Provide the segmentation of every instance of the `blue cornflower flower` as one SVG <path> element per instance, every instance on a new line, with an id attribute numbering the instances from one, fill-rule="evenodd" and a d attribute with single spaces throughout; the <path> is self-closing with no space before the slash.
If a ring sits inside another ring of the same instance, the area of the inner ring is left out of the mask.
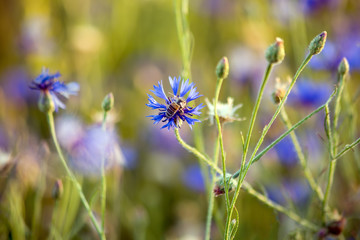
<path id="1" fill-rule="evenodd" d="M 57 96 L 60 95 L 68 99 L 70 95 L 76 95 L 79 90 L 79 84 L 75 82 L 71 82 L 67 84 L 57 80 L 61 75 L 61 73 L 49 74 L 49 69 L 43 68 L 41 74 L 34 79 L 31 83 L 30 88 L 36 90 L 40 90 L 42 95 L 46 95 L 50 97 L 54 103 L 55 111 L 57 111 L 59 107 L 65 110 L 65 104 Z"/>
<path id="2" fill-rule="evenodd" d="M 163 88 L 162 81 L 158 82 L 158 86 L 154 85 L 154 90 L 150 91 L 156 95 L 156 96 L 165 100 L 165 104 L 158 103 L 152 96 L 148 94 L 149 103 L 145 105 L 153 109 L 158 109 L 159 113 L 156 115 L 151 115 L 147 117 L 151 117 L 155 124 L 159 123 L 160 121 L 167 122 L 162 128 L 179 128 L 184 120 L 189 124 L 190 129 L 195 122 L 200 122 L 200 120 L 191 118 L 194 115 L 200 115 L 201 113 L 199 110 L 205 106 L 201 104 L 195 107 L 188 106 L 188 103 L 202 96 L 196 91 L 197 87 L 194 87 L 194 83 L 189 83 L 189 80 L 181 80 L 181 78 L 173 78 L 169 77 L 170 84 L 172 88 L 173 92 L 173 97 L 167 97 L 165 93 Z M 186 94 L 188 94 L 186 98 L 185 97 Z"/>

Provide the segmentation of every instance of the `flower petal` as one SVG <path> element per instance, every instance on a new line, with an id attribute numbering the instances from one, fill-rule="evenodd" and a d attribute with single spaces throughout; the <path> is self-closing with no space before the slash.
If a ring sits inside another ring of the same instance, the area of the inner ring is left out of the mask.
<path id="1" fill-rule="evenodd" d="M 178 80 L 175 76 L 173 79 L 170 77 L 169 76 L 169 81 L 173 91 L 174 96 L 175 94 L 176 96 L 179 88 L 181 78 L 179 76 Z"/>
<path id="2" fill-rule="evenodd" d="M 158 97 L 159 97 L 163 99 L 167 102 L 168 102 L 168 99 L 165 93 L 163 88 L 162 81 L 160 82 L 158 82 L 158 86 L 154 85 L 153 88 L 154 86 L 154 90 L 149 90 L 152 92 Z"/>
<path id="3" fill-rule="evenodd" d="M 179 95 L 180 97 L 184 97 L 189 90 L 194 86 L 194 83 L 190 83 L 189 85 L 189 79 L 185 80 L 187 81 L 183 80 L 182 82 L 180 91 L 180 95 Z"/>

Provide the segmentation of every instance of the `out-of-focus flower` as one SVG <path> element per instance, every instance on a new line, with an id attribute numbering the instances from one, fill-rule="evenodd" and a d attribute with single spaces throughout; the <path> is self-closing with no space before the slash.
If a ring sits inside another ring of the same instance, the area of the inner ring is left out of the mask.
<path id="1" fill-rule="evenodd" d="M 58 97 L 58 94 L 68 99 L 70 95 L 76 95 L 79 90 L 79 86 L 77 82 L 72 82 L 65 84 L 57 79 L 62 75 L 59 73 L 49 74 L 49 69 L 43 68 L 41 74 L 34 79 L 31 83 L 30 88 L 36 90 L 41 90 L 41 98 L 45 95 L 49 95 L 54 104 L 55 110 L 56 112 L 59 107 L 65 109 L 65 105 Z"/>
<path id="2" fill-rule="evenodd" d="M 59 141 L 68 153 L 69 157 L 70 166 L 78 172 L 87 175 L 93 175 L 95 176 L 100 175 L 102 161 L 104 161 L 106 170 L 115 165 L 124 165 L 124 157 L 119 145 L 116 133 L 108 129 L 104 130 L 99 124 L 88 128 L 85 128 L 79 120 L 73 117 L 66 117 L 57 121 L 57 129 Z"/>
<path id="3" fill-rule="evenodd" d="M 270 199 L 275 202 L 279 204 L 284 205 L 287 203 L 287 200 L 290 200 L 297 205 L 301 205 L 307 203 L 311 194 L 311 190 L 307 183 L 301 180 L 293 180 L 285 179 L 281 185 L 275 185 L 266 186 L 266 192 L 269 198 Z"/>
<path id="4" fill-rule="evenodd" d="M 188 103 L 202 96 L 196 91 L 196 87 L 194 87 L 194 83 L 189 83 L 189 80 L 185 80 L 181 81 L 181 78 L 173 78 L 169 77 L 170 84 L 172 88 L 173 92 L 173 97 L 167 97 L 164 91 L 163 87 L 162 82 L 158 82 L 158 86 L 154 85 L 154 90 L 151 90 L 156 96 L 165 100 L 165 104 L 158 103 L 152 96 L 148 94 L 149 103 L 145 105 L 153 109 L 158 109 L 159 113 L 156 115 L 151 115 L 147 117 L 151 117 L 155 124 L 159 123 L 160 121 L 167 122 L 162 128 L 179 128 L 184 120 L 189 124 L 190 128 L 196 122 L 200 122 L 200 120 L 191 118 L 194 115 L 200 115 L 201 113 L 199 110 L 205 106 L 201 104 L 195 107 L 188 106 Z M 185 96 L 188 92 L 188 95 L 185 99 Z"/>
<path id="5" fill-rule="evenodd" d="M 288 103 L 291 105 L 315 106 L 322 104 L 327 100 L 330 95 L 332 91 L 331 83 L 319 83 L 311 81 L 307 79 L 300 79 L 295 86 L 288 98 Z"/>
<path id="6" fill-rule="evenodd" d="M 289 78 L 287 82 L 282 82 L 281 83 L 280 78 L 276 78 L 275 89 L 276 90 L 272 93 L 273 101 L 277 104 L 279 104 L 284 97 L 287 89 L 291 81 Z"/>
<path id="7" fill-rule="evenodd" d="M 285 138 L 275 145 L 275 147 L 274 147 L 278 156 L 280 163 L 288 167 L 291 167 L 296 165 L 298 161 L 297 152 L 296 154 L 295 148 L 292 141 L 290 137 L 285 137 Z"/>
<path id="8" fill-rule="evenodd" d="M 243 118 L 238 118 L 238 116 L 235 112 L 240 108 L 242 107 L 242 103 L 235 106 L 233 106 L 234 99 L 230 97 L 227 98 L 227 103 L 223 103 L 219 102 L 217 104 L 217 113 L 221 122 L 223 123 L 237 121 L 241 121 L 245 119 Z M 210 123 L 211 124 L 213 124 L 215 119 L 214 102 L 210 103 L 210 102 L 206 97 L 205 101 L 207 106 L 209 110 L 208 112 Z"/>
<path id="9" fill-rule="evenodd" d="M 201 169 L 199 165 L 192 165 L 188 167 L 187 167 L 183 173 L 182 176 L 183 183 L 189 188 L 195 191 L 199 192 L 203 192 L 205 189 L 205 183 L 204 178 L 202 174 Z"/>

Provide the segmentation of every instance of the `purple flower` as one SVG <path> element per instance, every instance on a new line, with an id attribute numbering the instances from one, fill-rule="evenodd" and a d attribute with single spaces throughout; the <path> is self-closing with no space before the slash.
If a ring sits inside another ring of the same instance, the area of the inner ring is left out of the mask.
<path id="1" fill-rule="evenodd" d="M 298 161 L 298 157 L 294 146 L 292 141 L 290 137 L 287 137 L 282 140 L 274 147 L 277 153 L 279 161 L 284 165 L 288 167 L 291 167 L 296 165 Z"/>
<path id="2" fill-rule="evenodd" d="M 42 94 L 50 94 L 52 100 L 53 100 L 56 112 L 59 107 L 65 110 L 65 105 L 58 97 L 59 95 L 68 99 L 70 95 L 76 95 L 79 90 L 79 85 L 75 82 L 71 82 L 67 84 L 57 80 L 61 75 L 61 73 L 49 74 L 49 69 L 43 68 L 41 74 L 34 79 L 31 83 L 30 88 L 36 90 L 40 90 Z"/>
<path id="3" fill-rule="evenodd" d="M 167 127 L 169 131 L 171 127 L 172 128 L 180 128 L 181 124 L 186 121 L 189 125 L 191 129 L 195 122 L 200 122 L 200 120 L 191 118 L 194 115 L 200 115 L 201 113 L 199 110 L 205 106 L 201 104 L 195 107 L 188 106 L 188 103 L 202 96 L 196 91 L 196 87 L 194 87 L 194 83 L 189 83 L 189 80 L 181 80 L 181 78 L 173 78 L 169 77 L 170 84 L 172 88 L 173 92 L 173 97 L 167 97 L 164 91 L 163 87 L 162 82 L 158 82 L 158 86 L 154 85 L 154 90 L 150 91 L 156 95 L 156 96 L 165 100 L 165 104 L 158 103 L 152 96 L 148 94 L 149 103 L 145 105 L 153 109 L 158 109 L 159 113 L 156 115 L 151 115 L 147 117 L 151 117 L 155 124 L 159 123 L 160 121 L 167 122 L 162 128 L 166 128 Z"/>
<path id="4" fill-rule="evenodd" d="M 279 204 L 284 205 L 286 204 L 287 200 L 290 200 L 297 205 L 301 205 L 302 206 L 307 203 L 311 194 L 311 192 L 310 188 L 307 183 L 301 180 L 293 179 L 284 179 L 282 184 L 280 186 L 276 184 L 272 185 L 266 187 L 266 191 L 269 198 L 270 199 L 275 202 Z"/>

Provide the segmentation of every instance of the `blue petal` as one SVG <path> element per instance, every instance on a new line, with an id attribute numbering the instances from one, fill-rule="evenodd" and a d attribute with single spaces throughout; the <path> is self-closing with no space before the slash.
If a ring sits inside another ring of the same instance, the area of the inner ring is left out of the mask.
<path id="1" fill-rule="evenodd" d="M 54 103 L 56 113 L 57 112 L 59 107 L 63 109 L 67 108 L 66 107 L 64 103 L 57 97 L 55 93 L 51 92 L 50 93 L 53 101 Z"/>
<path id="2" fill-rule="evenodd" d="M 146 104 L 146 106 L 151 107 L 153 109 L 161 109 L 166 110 L 167 107 L 164 105 L 157 102 L 152 96 L 148 94 L 148 96 L 149 104 Z"/>
<path id="3" fill-rule="evenodd" d="M 158 97 L 162 98 L 163 99 L 168 102 L 168 98 L 167 98 L 163 88 L 162 81 L 160 82 L 158 82 L 158 86 L 154 85 L 153 88 L 154 86 L 154 90 L 149 90 L 152 92 Z"/>
<path id="4" fill-rule="evenodd" d="M 169 81 L 173 91 L 174 96 L 175 94 L 176 96 L 179 88 L 181 78 L 179 76 L 178 80 L 175 76 L 173 79 L 170 77 L 169 76 Z"/>
<path id="5" fill-rule="evenodd" d="M 60 77 L 62 75 L 58 72 L 54 74 L 49 74 L 49 70 L 45 68 L 44 69 L 43 67 L 42 72 L 39 76 L 35 78 L 34 82 L 37 84 L 41 84 L 49 80 Z"/>
<path id="6" fill-rule="evenodd" d="M 185 81 L 183 80 L 181 85 L 180 94 L 179 96 L 181 97 L 185 97 L 184 96 L 194 85 L 194 83 L 189 84 L 189 79 L 188 79 Z"/>
<path id="7" fill-rule="evenodd" d="M 152 117 L 151 121 L 152 120 L 155 122 L 152 124 L 156 124 L 162 120 L 164 116 L 163 114 L 158 114 L 160 115 L 151 115 L 146 117 Z"/>
<path id="8" fill-rule="evenodd" d="M 190 102 L 202 96 L 201 94 L 200 96 L 198 92 L 196 92 L 197 88 L 195 87 L 193 88 L 191 88 L 191 90 L 186 100 L 186 102 Z"/>
<path id="9" fill-rule="evenodd" d="M 198 115 L 202 114 L 201 113 L 199 110 L 203 108 L 204 108 L 205 104 L 204 106 L 201 102 L 201 104 L 197 106 L 196 107 L 191 109 L 192 110 L 187 110 L 183 111 L 187 114 L 189 113 L 191 114 Z"/>

